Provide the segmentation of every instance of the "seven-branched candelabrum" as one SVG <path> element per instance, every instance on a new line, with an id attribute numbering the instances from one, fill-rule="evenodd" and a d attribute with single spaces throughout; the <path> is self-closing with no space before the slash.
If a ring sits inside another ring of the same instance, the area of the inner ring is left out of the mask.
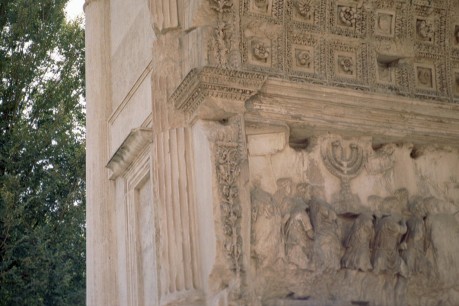
<path id="1" fill-rule="evenodd" d="M 347 155 L 345 150 L 344 150 L 340 141 L 336 140 L 326 147 L 322 155 L 323 160 L 326 167 L 332 174 L 340 178 L 341 182 L 340 201 L 348 203 L 353 202 L 353 196 L 350 187 L 350 180 L 356 177 L 360 173 L 363 168 L 365 158 L 364 157 L 363 149 L 356 144 L 352 143 L 349 145 L 350 151 Z"/>

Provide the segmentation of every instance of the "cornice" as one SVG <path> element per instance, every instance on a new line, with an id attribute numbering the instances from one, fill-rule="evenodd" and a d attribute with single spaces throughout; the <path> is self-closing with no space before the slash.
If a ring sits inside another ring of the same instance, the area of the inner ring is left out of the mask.
<path id="1" fill-rule="evenodd" d="M 238 105 L 237 111 L 244 114 L 247 121 L 262 122 L 275 122 L 289 125 L 291 132 L 289 137 L 306 137 L 331 132 L 354 136 L 372 136 L 376 142 L 395 141 L 425 144 L 435 144 L 459 147 L 459 104 L 418 99 L 413 97 L 406 97 L 380 92 L 371 92 L 298 82 L 276 78 L 268 78 L 265 74 L 205 67 L 191 71 L 171 97 L 176 109 L 186 112 L 194 119 L 213 119 L 210 112 L 232 115 L 227 109 L 231 109 L 231 104 Z M 212 103 L 213 108 L 208 107 Z"/>
<path id="2" fill-rule="evenodd" d="M 108 168 L 112 171 L 109 179 L 114 180 L 125 172 L 136 158 L 140 155 L 147 145 L 149 145 L 153 140 L 152 129 L 146 128 L 137 128 L 132 130 L 114 154 L 110 159 L 106 166 Z"/>
<path id="3" fill-rule="evenodd" d="M 435 144 L 459 147 L 459 105 L 452 103 L 420 100 L 413 98 L 390 95 L 376 92 L 361 92 L 356 90 L 331 88 L 326 86 L 291 82 L 286 80 L 269 79 L 256 99 L 252 99 L 246 106 L 246 117 L 256 121 L 262 119 L 286 122 L 291 127 L 291 137 L 304 137 L 331 132 L 354 136 L 372 136 L 375 142 L 407 142 L 423 144 Z"/>

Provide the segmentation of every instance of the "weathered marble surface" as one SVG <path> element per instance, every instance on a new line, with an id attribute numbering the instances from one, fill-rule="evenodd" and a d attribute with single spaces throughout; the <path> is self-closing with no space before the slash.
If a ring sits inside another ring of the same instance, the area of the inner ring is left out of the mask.
<path id="1" fill-rule="evenodd" d="M 459 299 L 459 30 L 459 3 L 455 0 L 424 1 L 372 0 L 138 0 L 86 0 L 88 132 L 87 271 L 88 305 L 193 305 L 223 306 L 250 305 L 459 305 Z"/>

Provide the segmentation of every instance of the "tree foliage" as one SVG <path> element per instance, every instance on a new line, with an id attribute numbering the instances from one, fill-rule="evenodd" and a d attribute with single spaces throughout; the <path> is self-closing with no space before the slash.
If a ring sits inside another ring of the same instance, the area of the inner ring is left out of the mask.
<path id="1" fill-rule="evenodd" d="M 80 23 L 65 21 L 64 10 L 67 0 L 0 0 L 0 228 L 0 305 L 84 305 L 85 279 L 85 228 L 84 224 L 85 204 L 85 178 L 84 107 L 82 102 L 84 91 L 84 32 Z"/>

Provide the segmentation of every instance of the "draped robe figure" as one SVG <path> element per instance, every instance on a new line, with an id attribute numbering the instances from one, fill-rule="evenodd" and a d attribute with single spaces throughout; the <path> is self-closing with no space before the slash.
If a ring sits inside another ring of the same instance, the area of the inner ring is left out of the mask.
<path id="1" fill-rule="evenodd" d="M 374 235 L 373 216 L 368 214 L 361 214 L 355 221 L 347 238 L 344 245 L 346 249 L 345 253 L 341 261 L 342 267 L 355 270 L 366 271 L 371 270 L 372 266 L 370 261 L 371 255 L 371 246 L 373 241 Z"/>
<path id="2" fill-rule="evenodd" d="M 270 194 L 259 188 L 255 188 L 251 193 L 252 211 L 252 256 L 257 262 L 257 267 L 266 267 L 274 264 L 277 260 L 279 258 L 283 257 L 284 248 L 283 247 L 283 241 L 281 233 L 282 221 L 280 210 Z"/>

